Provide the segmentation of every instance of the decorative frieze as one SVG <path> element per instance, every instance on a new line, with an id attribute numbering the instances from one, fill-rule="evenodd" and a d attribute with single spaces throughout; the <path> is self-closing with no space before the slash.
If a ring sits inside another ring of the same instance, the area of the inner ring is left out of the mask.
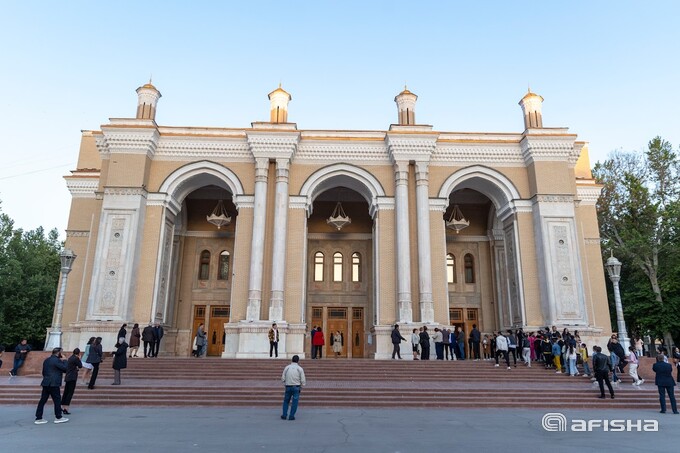
<path id="1" fill-rule="evenodd" d="M 71 194 L 72 198 L 96 198 L 96 192 L 99 186 L 99 178 L 65 177 L 67 187 Z"/>
<path id="2" fill-rule="evenodd" d="M 504 166 L 525 167 L 525 161 L 520 146 L 515 143 L 493 145 L 489 144 L 484 144 L 474 145 L 462 143 L 446 143 L 438 142 L 436 147 L 432 154 L 431 159 L 432 164 L 453 166 L 451 165 L 481 164 L 499 166 Z"/>
<path id="3" fill-rule="evenodd" d="M 602 186 L 598 185 L 577 185 L 577 198 L 585 205 L 595 205 L 599 198 L 602 190 Z"/>
<path id="4" fill-rule="evenodd" d="M 89 237 L 90 235 L 90 231 L 80 230 L 66 230 L 66 237 L 68 238 Z"/>
<path id="5" fill-rule="evenodd" d="M 145 155 L 151 159 L 153 158 L 158 144 L 160 135 L 156 128 L 131 129 L 123 128 L 109 127 L 103 126 L 102 133 L 94 138 L 102 159 L 108 159 L 111 154 L 138 154 Z"/>
<path id="6" fill-rule="evenodd" d="M 226 138 L 228 139 L 212 138 L 199 139 L 192 137 L 173 137 L 171 138 L 161 137 L 158 147 L 155 154 L 154 160 L 171 160 L 175 161 L 188 160 L 209 159 L 221 161 L 238 162 L 252 162 L 253 157 L 248 144 L 244 137 L 240 139 Z"/>

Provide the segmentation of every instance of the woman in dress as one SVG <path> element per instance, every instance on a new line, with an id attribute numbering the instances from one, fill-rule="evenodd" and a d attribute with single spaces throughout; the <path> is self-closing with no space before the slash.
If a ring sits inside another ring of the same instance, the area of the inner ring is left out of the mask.
<path id="1" fill-rule="evenodd" d="M 87 362 L 91 346 L 95 342 L 95 337 L 90 337 L 86 345 L 85 350 L 81 359 L 82 366 L 85 370 L 82 382 L 83 385 L 87 385 L 89 381 L 88 379 L 93 369 L 93 365 Z"/>
<path id="2" fill-rule="evenodd" d="M 414 360 L 419 360 L 418 355 L 419 355 L 419 351 L 418 349 L 420 338 L 418 333 L 418 329 L 414 328 L 412 332 L 411 340 L 413 352 Z"/>
<path id="3" fill-rule="evenodd" d="M 97 337 L 90 347 L 89 354 L 86 362 L 92 364 L 93 368 L 90 380 L 88 384 L 88 389 L 94 389 L 99 370 L 99 366 L 103 359 L 103 350 L 101 345 L 102 337 Z"/>
<path id="4" fill-rule="evenodd" d="M 135 323 L 131 333 L 129 345 L 130 350 L 129 355 L 130 358 L 134 357 L 138 357 L 137 353 L 140 345 L 141 334 L 140 333 L 139 324 Z"/>
<path id="5" fill-rule="evenodd" d="M 335 352 L 335 357 L 339 357 L 342 352 L 343 344 L 343 340 L 342 335 L 340 331 L 336 331 L 333 335 L 332 341 L 333 341 L 332 347 L 334 354 Z"/>
<path id="6" fill-rule="evenodd" d="M 80 348 L 75 348 L 71 357 L 67 361 L 67 370 L 65 376 L 65 385 L 61 403 L 63 413 L 69 416 L 70 403 L 74 393 L 77 382 L 79 370 L 82 368 L 82 363 L 80 357 Z"/>

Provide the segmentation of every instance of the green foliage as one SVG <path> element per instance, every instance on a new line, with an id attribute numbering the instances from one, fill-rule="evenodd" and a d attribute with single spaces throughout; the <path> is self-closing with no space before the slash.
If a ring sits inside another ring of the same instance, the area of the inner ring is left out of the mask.
<path id="1" fill-rule="evenodd" d="M 670 143 L 656 136 L 649 144 L 644 153 L 615 152 L 603 163 L 596 163 L 593 174 L 604 187 L 597 205 L 605 261 L 611 251 L 624 263 L 621 279 L 621 287 L 625 318 L 632 333 L 649 334 L 660 338 L 671 336 L 680 341 L 680 296 L 678 292 L 680 279 L 680 162 Z"/>
<path id="2" fill-rule="evenodd" d="M 0 212 L 0 343 L 8 345 L 17 343 L 24 337 L 35 347 L 41 347 L 45 340 L 46 328 L 51 324 L 60 268 L 59 252 L 62 247 L 56 228 L 46 234 L 42 227 L 26 232 L 21 229 L 14 229 L 13 221 L 5 214 Z"/>

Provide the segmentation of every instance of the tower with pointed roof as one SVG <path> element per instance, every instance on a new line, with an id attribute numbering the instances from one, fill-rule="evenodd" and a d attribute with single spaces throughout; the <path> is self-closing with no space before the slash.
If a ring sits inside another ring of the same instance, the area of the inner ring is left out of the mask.
<path id="1" fill-rule="evenodd" d="M 288 104 L 292 99 L 291 95 L 283 89 L 279 83 L 279 87 L 273 91 L 268 95 L 270 102 L 270 123 L 288 123 Z"/>

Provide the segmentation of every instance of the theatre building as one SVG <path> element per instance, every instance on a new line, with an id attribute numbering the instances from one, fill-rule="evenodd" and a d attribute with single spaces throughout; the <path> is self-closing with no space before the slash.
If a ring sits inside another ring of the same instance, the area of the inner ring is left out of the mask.
<path id="1" fill-rule="evenodd" d="M 251 128 L 159 126 L 155 119 L 161 93 L 150 83 L 139 88 L 135 118 L 112 118 L 98 130 L 83 132 L 77 167 L 64 179 L 73 197 L 65 243 L 77 256 L 66 283 L 63 312 L 55 308 L 55 322 L 61 325 L 64 348 L 83 347 L 90 336 L 103 336 L 105 349 L 112 347 L 121 324 L 158 322 L 165 327 L 161 355 L 189 356 L 198 324 L 206 325 L 209 356 L 229 358 L 269 358 L 268 329 L 276 321 L 280 332 L 279 357 L 310 356 L 312 326 L 322 326 L 330 352 L 330 332 L 342 332 L 342 357 L 386 359 L 391 353 L 390 331 L 397 322 L 405 338 L 416 327 L 462 326 L 467 334 L 475 323 L 483 333 L 522 326 L 527 331 L 553 325 L 579 331 L 583 340 L 593 341 L 611 333 L 595 206 L 600 190 L 591 175 L 587 144 L 565 128 L 544 128 L 541 110 L 543 98 L 529 91 L 519 102 L 523 116 L 523 133 L 444 132 L 416 121 L 416 95 L 406 89 L 395 97 L 397 122 L 382 130 L 304 130 L 288 119 L 289 94 L 280 87 L 269 94 L 269 121 L 251 123 Z"/>

